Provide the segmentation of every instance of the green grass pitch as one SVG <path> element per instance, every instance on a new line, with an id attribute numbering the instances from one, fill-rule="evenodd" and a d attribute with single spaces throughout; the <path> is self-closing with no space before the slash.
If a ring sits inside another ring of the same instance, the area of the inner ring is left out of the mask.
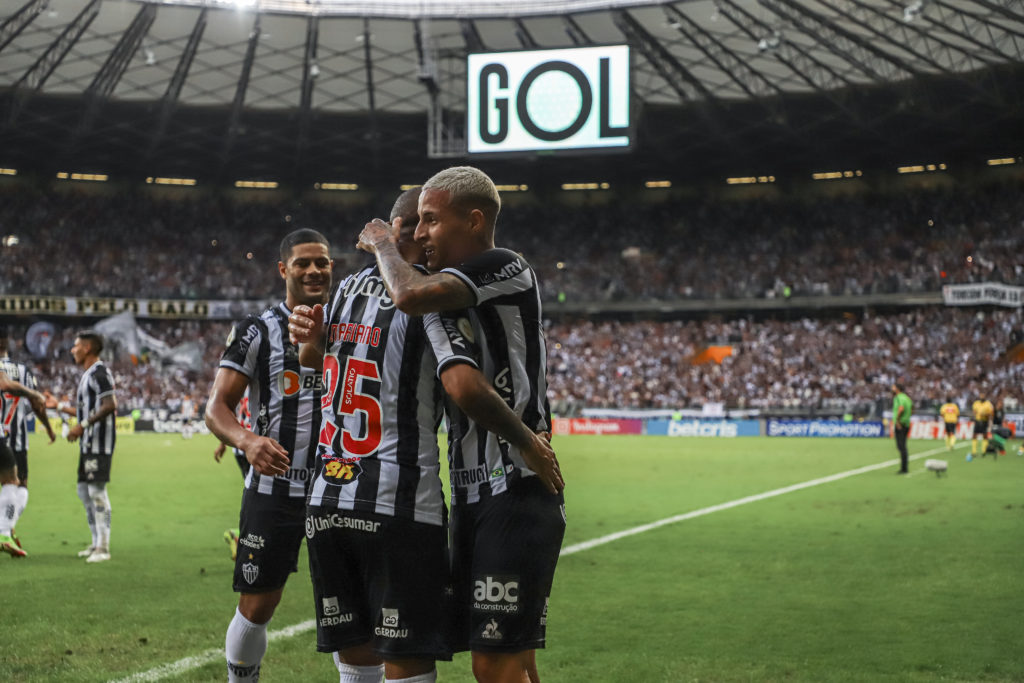
<path id="1" fill-rule="evenodd" d="M 889 467 L 700 516 L 565 556 L 560 560 L 549 614 L 548 649 L 537 653 L 543 680 L 551 682 L 688 681 L 1024 681 L 1024 460 L 1014 446 L 1008 456 L 964 462 L 964 447 L 949 455 L 950 473 L 941 479 L 912 462 L 912 477 L 897 477 Z M 214 464 L 212 436 L 138 435 L 119 437 L 110 492 L 113 512 L 112 562 L 90 566 L 74 556 L 90 539 L 75 489 L 76 446 L 34 440 L 30 453 L 31 499 L 18 531 L 31 557 L 19 561 L 0 555 L 0 681 L 112 681 L 220 648 L 237 600 L 230 587 L 232 567 L 221 533 L 236 522 L 242 482 L 233 460 Z M 658 520 L 894 458 L 892 440 L 723 438 L 559 437 L 555 443 L 567 481 L 567 546 Z M 337 681 L 331 658 L 315 652 L 312 630 L 272 641 L 263 668 L 263 681 Z M 313 619 L 310 582 L 304 558 L 269 629 L 274 631 Z M 226 675 L 222 658 L 191 668 L 182 667 L 168 681 L 223 681 Z M 471 681 L 467 655 L 439 665 L 440 681 Z M 939 448 L 942 442 L 911 442 L 912 454 Z"/>

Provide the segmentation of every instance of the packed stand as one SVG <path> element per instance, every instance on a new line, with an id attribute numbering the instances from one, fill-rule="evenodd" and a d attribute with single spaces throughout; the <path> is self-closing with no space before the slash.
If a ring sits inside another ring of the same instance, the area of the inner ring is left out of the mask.
<path id="1" fill-rule="evenodd" d="M 1006 185 L 832 198 L 728 201 L 682 200 L 596 204 L 581 206 L 521 203 L 504 211 L 499 218 L 497 244 L 521 251 L 538 272 L 544 297 L 550 301 L 593 301 L 746 298 L 937 291 L 946 283 L 996 281 L 1024 286 L 1024 194 L 1019 187 Z M 47 192 L 23 187 L 0 190 L 0 234 L 17 236 L 18 244 L 0 248 L 0 292 L 18 294 L 182 298 L 263 299 L 277 295 L 276 248 L 283 233 L 300 226 L 317 228 L 333 241 L 338 275 L 355 268 L 362 256 L 353 251 L 356 236 L 367 218 L 387 214 L 390 204 L 347 206 L 310 201 L 246 202 L 197 194 L 195 199 L 160 199 L 144 192 L 110 195 Z"/>
<path id="2" fill-rule="evenodd" d="M 620 322 L 575 321 L 552 324 L 548 327 L 549 395 L 555 413 L 576 414 L 583 408 L 683 409 L 700 407 L 707 402 L 722 403 L 730 409 L 872 411 L 887 401 L 889 384 L 901 377 L 919 404 L 941 403 L 950 394 L 964 407 L 984 388 L 990 396 L 1005 395 L 1024 399 L 1024 364 L 1008 365 L 1003 358 L 1009 345 L 1020 341 L 1024 325 L 1023 311 L 927 307 L 904 313 L 851 318 L 805 318 L 791 321 L 738 319 L 728 321 Z M 112 361 L 122 412 L 145 407 L 176 411 L 186 397 L 201 405 L 207 396 L 230 325 L 218 322 L 139 322 L 146 332 L 173 345 L 184 340 L 198 340 L 204 353 L 199 371 L 122 357 Z M 80 374 L 67 354 L 77 328 L 67 327 L 52 343 L 50 358 L 36 364 L 42 384 L 58 396 L 73 396 Z M 709 345 L 731 346 L 734 352 L 721 363 L 692 364 L 693 356 Z M 23 328 L 13 327 L 14 355 L 26 360 Z"/>

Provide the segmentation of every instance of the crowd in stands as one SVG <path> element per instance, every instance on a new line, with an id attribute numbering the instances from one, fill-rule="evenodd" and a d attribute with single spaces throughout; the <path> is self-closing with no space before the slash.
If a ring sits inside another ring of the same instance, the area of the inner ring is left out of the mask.
<path id="1" fill-rule="evenodd" d="M 522 252 L 538 272 L 546 300 L 585 301 L 745 298 L 936 291 L 946 283 L 988 281 L 1024 285 L 1024 193 L 1020 187 L 1006 185 L 843 197 L 729 201 L 670 199 L 665 201 L 596 203 L 582 206 L 523 202 L 501 212 L 497 243 Z M 305 201 L 254 202 L 197 193 L 193 199 L 165 199 L 142 192 L 102 195 L 20 188 L 0 190 L 0 234 L 17 236 L 19 244 L 0 249 L 0 293 L 171 298 L 262 299 L 275 297 L 281 286 L 275 269 L 279 239 L 298 226 L 318 228 L 333 241 L 338 273 L 349 272 L 362 258 L 352 247 L 365 220 L 388 213 L 390 199 L 377 205 L 353 206 Z"/>
<path id="2" fill-rule="evenodd" d="M 894 381 L 904 381 L 911 395 L 921 402 L 941 402 L 951 395 L 964 407 L 981 392 L 1024 398 L 1024 365 L 1006 363 L 1005 353 L 1024 327 L 1024 318 L 1019 310 L 978 311 L 945 307 L 926 307 L 903 313 L 850 318 L 805 318 L 788 321 L 741 318 L 729 321 L 621 322 L 580 321 L 553 325 L 548 331 L 549 367 L 549 395 L 556 410 L 572 412 L 580 407 L 662 409 L 698 407 L 705 402 L 721 403 L 732 409 L 754 408 L 766 411 L 788 408 L 834 409 L 838 414 L 852 409 L 866 412 L 889 399 L 889 388 Z M 708 345 L 730 346 L 733 354 L 716 363 L 693 364 L 692 360 Z"/>
<path id="3" fill-rule="evenodd" d="M 952 395 L 965 409 L 980 391 L 1024 400 L 1024 364 L 1007 364 L 1003 355 L 1024 329 L 1024 317 L 1018 309 L 980 310 L 933 306 L 907 312 L 853 317 L 755 321 L 745 317 L 726 321 L 618 322 L 575 321 L 552 324 L 548 328 L 549 396 L 556 414 L 576 414 L 583 408 L 682 409 L 714 401 L 733 409 L 755 408 L 766 411 L 789 408 L 868 412 L 888 403 L 891 382 L 901 379 L 919 404 L 939 403 Z M 133 361 L 124 355 L 111 362 L 123 411 L 143 407 L 176 409 L 187 396 L 200 403 L 207 397 L 229 327 L 226 322 L 165 322 L 141 324 L 149 334 L 172 344 L 191 339 L 200 341 L 204 351 L 203 368 L 198 371 Z M 58 395 L 73 396 L 80 374 L 67 353 L 77 329 L 68 327 L 55 339 L 50 358 L 36 365 L 42 384 Z M 720 363 L 693 364 L 694 357 L 707 345 L 726 345 L 733 352 Z M 18 342 L 15 354 L 24 358 L 24 348 Z M 23 335 L 14 329 L 16 342 Z"/>

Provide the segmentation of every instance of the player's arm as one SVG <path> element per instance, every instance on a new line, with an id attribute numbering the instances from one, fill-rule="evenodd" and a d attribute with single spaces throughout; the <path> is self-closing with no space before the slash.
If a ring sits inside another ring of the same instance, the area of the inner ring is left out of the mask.
<path id="1" fill-rule="evenodd" d="M 44 399 L 42 405 L 31 404 L 38 423 L 42 424 L 46 431 L 49 438 L 49 444 L 55 443 L 56 437 L 47 414 L 47 400 L 44 393 L 43 395 Z"/>
<path id="2" fill-rule="evenodd" d="M 476 296 L 463 281 L 449 273 L 426 274 L 418 270 L 404 260 L 393 239 L 393 227 L 379 219 L 375 219 L 365 226 L 359 237 L 358 248 L 374 254 L 383 278 L 393 301 L 398 309 L 409 315 L 422 315 L 427 313 L 452 310 L 476 305 Z"/>
<path id="3" fill-rule="evenodd" d="M 555 453 L 549 442 L 549 435 L 532 432 L 496 392 L 479 370 L 465 363 L 453 363 L 444 368 L 440 376 L 447 394 L 467 416 L 483 429 L 498 435 L 519 449 L 527 466 L 534 471 L 551 493 L 559 493 L 565 486 Z"/>
<path id="4" fill-rule="evenodd" d="M 312 307 L 301 305 L 296 306 L 289 317 L 289 333 L 293 342 L 299 344 L 299 361 L 302 366 L 319 370 L 323 368 L 323 361 L 326 339 L 324 317 L 324 309 L 320 303 Z"/>
<path id="5" fill-rule="evenodd" d="M 111 393 L 101 398 L 99 407 L 90 415 L 86 419 L 84 423 L 77 424 L 68 431 L 68 440 L 73 442 L 83 435 L 86 429 L 101 421 L 110 415 L 116 413 L 117 405 L 117 400 L 113 393 Z"/>
<path id="6" fill-rule="evenodd" d="M 216 374 L 209 399 L 206 404 L 205 421 L 211 432 L 224 443 L 244 451 L 247 459 L 261 475 L 281 475 L 286 473 L 289 467 L 290 459 L 285 448 L 272 438 L 258 435 L 245 428 L 239 423 L 235 413 L 236 407 L 242 398 L 249 383 L 249 378 L 244 374 L 228 367 L 220 367 Z"/>
<path id="7" fill-rule="evenodd" d="M 41 409 L 45 415 L 45 398 L 43 394 L 13 379 L 4 371 L 0 371 L 0 391 L 14 396 L 26 398 L 30 403 L 34 412 L 38 413 Z"/>

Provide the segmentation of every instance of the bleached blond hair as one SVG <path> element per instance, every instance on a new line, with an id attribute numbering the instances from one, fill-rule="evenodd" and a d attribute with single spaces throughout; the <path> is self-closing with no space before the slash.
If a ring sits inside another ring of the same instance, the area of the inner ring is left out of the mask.
<path id="1" fill-rule="evenodd" d="M 497 189 L 489 176 L 478 168 L 467 166 L 450 167 L 439 172 L 426 181 L 422 187 L 422 191 L 437 190 L 449 192 L 450 205 L 467 211 L 477 209 L 482 211 L 489 226 L 493 228 L 501 206 L 501 200 Z"/>

